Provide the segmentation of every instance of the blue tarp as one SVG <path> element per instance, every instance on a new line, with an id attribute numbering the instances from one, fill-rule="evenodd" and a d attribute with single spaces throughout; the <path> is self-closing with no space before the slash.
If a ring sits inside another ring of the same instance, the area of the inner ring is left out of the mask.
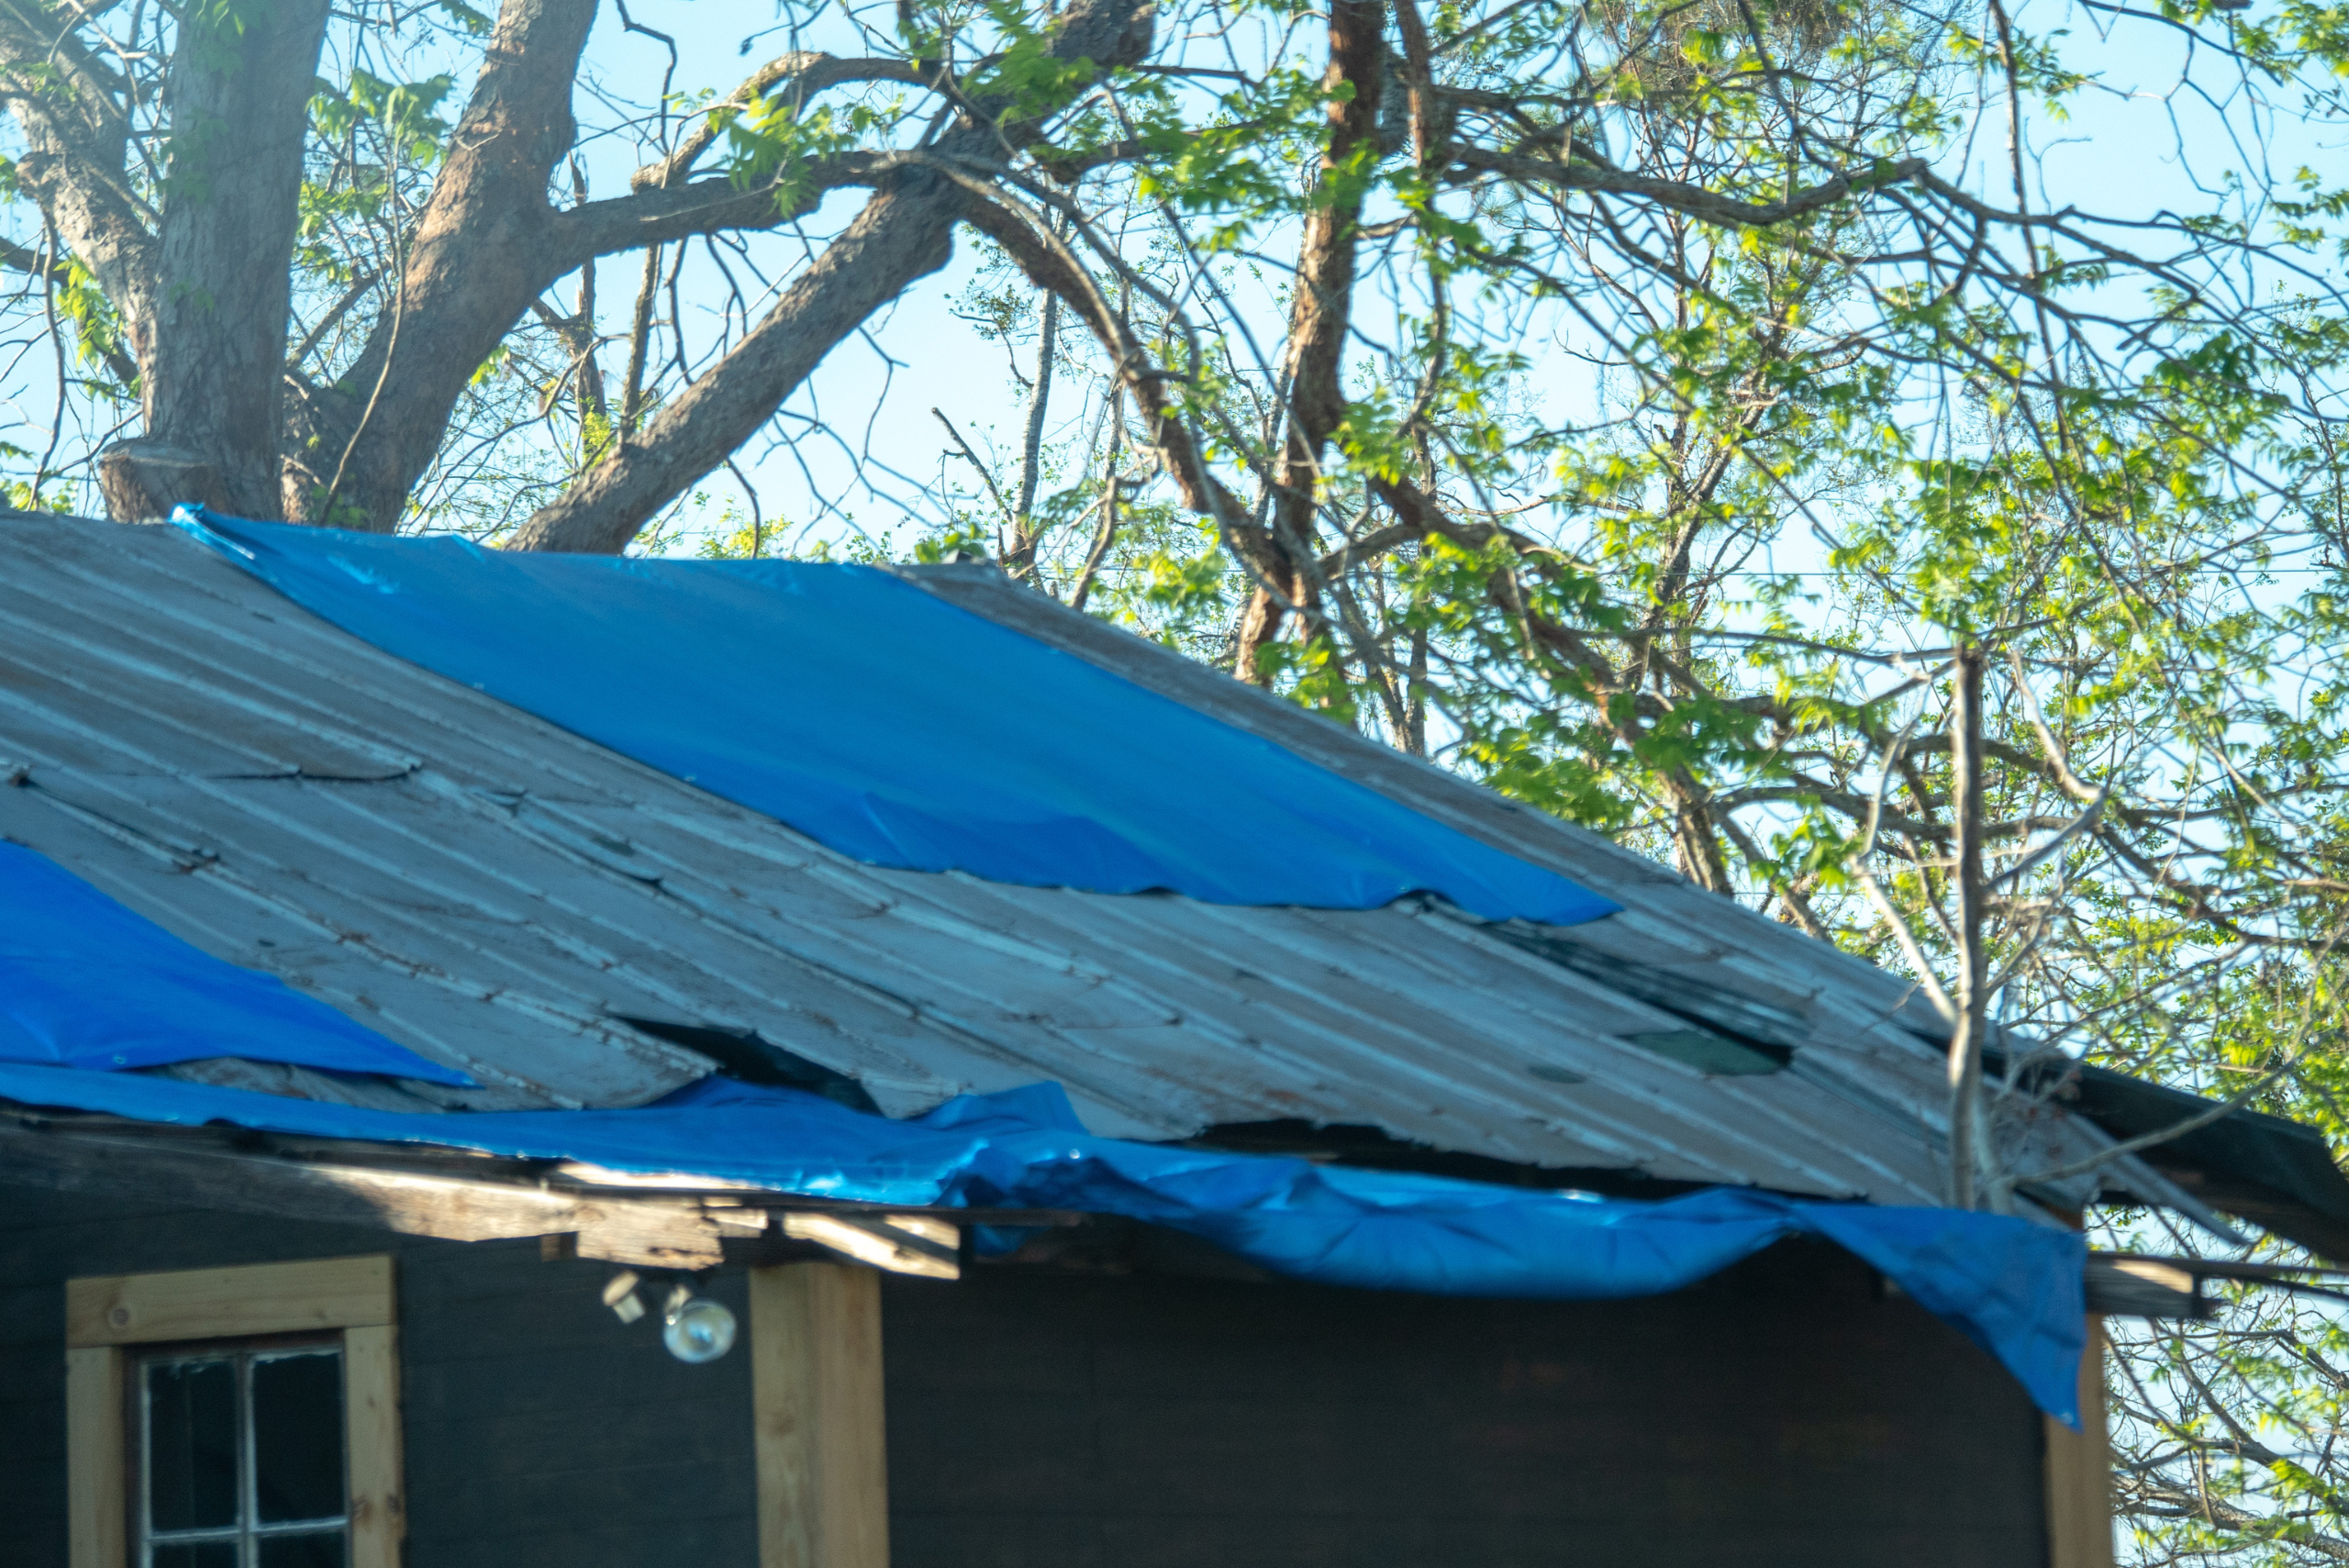
<path id="1" fill-rule="evenodd" d="M 1629 1297 L 1691 1284 L 1788 1235 L 1813 1235 L 1844 1246 L 2003 1362 L 2043 1410 L 2075 1425 L 2085 1321 L 2083 1237 L 2014 1218 L 1964 1211 L 1809 1202 L 1720 1188 L 1663 1203 L 1641 1203 L 1111 1140 L 1086 1134 L 1057 1084 L 956 1099 L 913 1121 L 890 1121 L 796 1091 L 707 1079 L 652 1106 L 625 1110 L 406 1116 L 128 1075 L 0 1064 L 0 1097 L 161 1121 L 211 1122 L 317 1137 L 438 1143 L 513 1157 L 580 1159 L 623 1171 L 685 1171 L 810 1196 L 894 1205 L 1056 1208 L 1118 1215 L 1187 1231 L 1281 1275 L 1331 1284 L 1476 1296 L 1574 1299 Z"/>
<path id="2" fill-rule="evenodd" d="M 237 1057 L 470 1085 L 472 1079 L 420 1057 L 269 975 L 230 964 L 185 943 L 27 847 L 0 840 L 0 1060 L 106 1071 L 218 1057 Z"/>
<path id="3" fill-rule="evenodd" d="M 1214 903 L 1366 909 L 1425 890 L 1484 917 L 1572 925 L 1614 912 L 1618 905 L 1252 736 L 867 567 L 771 561 L 692 562 L 498 552 L 454 538 L 402 538 L 250 522 L 182 507 L 179 525 L 316 614 L 372 644 L 795 828 L 834 850 L 877 865 L 1119 894 L 1166 889 Z"/>

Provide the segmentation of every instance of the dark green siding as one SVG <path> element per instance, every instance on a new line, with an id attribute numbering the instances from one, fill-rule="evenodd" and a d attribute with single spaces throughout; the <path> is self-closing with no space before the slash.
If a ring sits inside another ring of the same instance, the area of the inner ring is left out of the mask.
<path id="1" fill-rule="evenodd" d="M 2044 1561 L 2039 1418 L 1990 1359 L 1830 1247 L 1787 1244 L 1691 1292 L 1615 1305 L 1495 1303 L 1167 1277 L 1078 1277 L 984 1268 L 961 1284 L 889 1278 L 884 1296 L 895 1568 L 2032 1568 Z M 65 1277 L 390 1251 L 398 1255 L 412 1568 L 756 1568 L 748 1356 L 688 1368 L 662 1351 L 650 1322 L 623 1329 L 596 1300 L 607 1264 L 541 1262 L 536 1242 L 465 1245 L 0 1186 L 0 1512 L 7 1568 L 63 1566 L 61 1288 Z M 741 1311 L 740 1271 L 726 1271 L 710 1288 Z"/>

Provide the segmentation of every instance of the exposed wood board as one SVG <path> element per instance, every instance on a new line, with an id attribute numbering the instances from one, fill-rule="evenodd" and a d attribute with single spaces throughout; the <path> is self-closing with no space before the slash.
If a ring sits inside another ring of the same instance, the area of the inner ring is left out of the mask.
<path id="1" fill-rule="evenodd" d="M 2087 1262 L 2085 1278 L 2087 1309 L 2092 1318 L 2108 1315 L 2206 1319 L 2216 1316 L 2218 1304 L 2201 1295 L 2199 1278 L 2187 1268 L 2158 1260 L 2119 1258 L 2091 1253 Z"/>
<path id="2" fill-rule="evenodd" d="M 65 1339 L 71 1348 L 228 1338 L 388 1325 L 395 1321 L 392 1260 L 387 1253 L 244 1268 L 220 1268 L 72 1279 L 66 1289 Z"/>
<path id="3" fill-rule="evenodd" d="M 959 1279 L 961 1272 L 954 1244 L 912 1229 L 901 1231 L 893 1221 L 863 1219 L 826 1213 L 787 1213 L 781 1217 L 780 1227 L 785 1236 L 812 1242 L 842 1258 L 880 1270 L 947 1280 Z"/>
<path id="4" fill-rule="evenodd" d="M 150 1198 L 159 1192 L 209 1208 L 469 1241 L 575 1234 L 581 1255 L 665 1267 L 707 1267 L 720 1257 L 720 1228 L 706 1206 L 694 1197 L 560 1193 L 511 1179 L 495 1180 L 343 1162 L 294 1160 L 229 1149 L 191 1138 L 160 1141 L 123 1133 L 39 1130 L 0 1120 L 0 1182 L 127 1198 Z"/>
<path id="5" fill-rule="evenodd" d="M 445 1106 L 393 1081 L 371 1076 L 328 1073 L 303 1067 L 235 1058 L 212 1058 L 152 1069 L 153 1075 L 262 1094 L 406 1114 L 430 1113 Z M 468 1096 L 476 1106 L 484 1096 Z"/>

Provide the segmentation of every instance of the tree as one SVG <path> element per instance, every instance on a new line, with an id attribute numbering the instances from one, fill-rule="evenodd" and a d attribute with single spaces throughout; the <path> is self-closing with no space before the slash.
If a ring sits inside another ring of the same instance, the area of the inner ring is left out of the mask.
<path id="1" fill-rule="evenodd" d="M 2028 1115 L 2083 1054 L 2339 1127 L 2344 595 L 2338 228 L 2349 194 L 2305 169 L 2339 125 L 2349 22 L 2309 0 L 2202 0 L 2030 17 L 2001 0 L 1330 0 L 1326 8 L 1097 0 L 779 13 L 794 44 L 724 92 L 579 84 L 593 0 L 330 12 L 306 0 L 207 0 L 200 10 L 0 0 L 0 61 L 19 139 L 16 317 L 90 439 L 31 454 L 21 505 L 92 466 L 118 517 L 195 496 L 247 514 L 379 529 L 460 523 L 510 548 L 618 551 L 642 538 L 773 420 L 839 346 L 945 267 L 959 235 L 985 259 L 969 312 L 1033 353 L 1019 449 L 1003 472 L 949 425 L 933 552 L 985 542 L 1016 575 L 1517 795 L 1668 856 L 1694 881 L 1913 975 L 1922 1027 L 1950 1045 L 1953 1202 L 2074 1208 L 2099 1178 L 2034 1153 Z M 2123 1488 L 2146 1554 L 2321 1562 L 2349 1555 L 2349 1499 L 2331 1451 L 2343 1373 L 2337 1329 L 2262 1297 L 2236 1323 L 2126 1346 L 2115 1390 L 2131 1425 Z M 2124 68 L 2130 38 L 2178 40 L 2174 179 L 2135 148 L 2099 183 L 2048 158 L 2065 115 L 2139 128 L 2095 72 Z M 640 150 L 626 195 L 595 197 L 576 115 L 593 104 L 595 139 Z M 798 263 L 753 242 L 820 217 L 832 192 L 871 193 Z M 597 304 L 615 257 L 634 282 L 624 311 Z M 658 73 L 663 35 L 618 11 Z M 718 303 L 701 329 L 681 302 L 698 287 Z"/>

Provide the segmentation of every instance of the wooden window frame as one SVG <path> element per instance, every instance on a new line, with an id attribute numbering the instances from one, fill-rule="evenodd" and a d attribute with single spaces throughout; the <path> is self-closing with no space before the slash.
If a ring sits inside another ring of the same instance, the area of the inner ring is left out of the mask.
<path id="1" fill-rule="evenodd" d="M 128 1373 L 136 1348 L 291 1334 L 338 1336 L 342 1355 L 351 1568 L 397 1568 L 405 1528 L 394 1259 L 379 1254 L 271 1264 L 74 1279 L 66 1282 L 67 1443 L 71 1568 L 130 1568 Z"/>

